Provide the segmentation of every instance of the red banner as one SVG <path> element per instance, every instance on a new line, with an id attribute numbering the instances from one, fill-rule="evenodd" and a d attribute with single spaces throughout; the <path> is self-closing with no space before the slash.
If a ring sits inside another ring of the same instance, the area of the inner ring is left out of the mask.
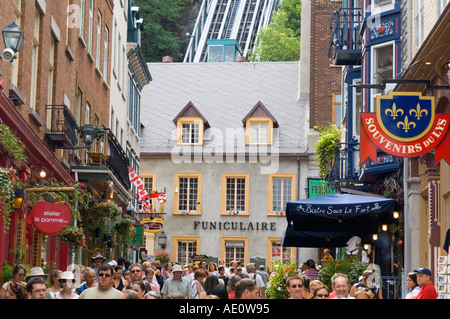
<path id="1" fill-rule="evenodd" d="M 416 157 L 435 149 L 435 159 L 437 164 L 443 158 L 450 164 L 450 138 L 447 134 L 450 123 L 450 114 L 436 114 L 433 125 L 427 133 L 419 139 L 411 142 L 400 142 L 386 135 L 381 128 L 378 122 L 376 113 L 361 113 L 361 156 L 360 160 L 362 164 L 369 157 L 375 164 L 377 155 L 377 147 L 385 153 L 400 157 Z"/>

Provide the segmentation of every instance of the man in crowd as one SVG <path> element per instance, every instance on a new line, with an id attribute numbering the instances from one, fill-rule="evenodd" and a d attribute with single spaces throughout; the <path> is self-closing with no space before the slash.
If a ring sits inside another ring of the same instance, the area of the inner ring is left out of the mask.
<path id="1" fill-rule="evenodd" d="M 186 299 L 192 299 L 190 283 L 188 279 L 182 276 L 183 269 L 180 265 L 177 264 L 173 266 L 172 273 L 173 274 L 164 284 L 161 290 L 161 294 L 163 295 L 163 299 L 166 299 L 168 294 L 173 294 L 180 293 L 184 295 Z"/>
<path id="2" fill-rule="evenodd" d="M 332 283 L 332 287 L 336 294 L 336 297 L 332 298 L 333 299 L 354 299 L 354 297 L 351 297 L 349 294 L 350 287 L 348 281 L 348 276 L 345 274 L 340 273 L 336 273 L 331 279 Z"/>
<path id="3" fill-rule="evenodd" d="M 247 278 L 242 278 L 244 279 L 239 280 L 237 284 L 236 285 L 235 295 L 235 299 L 259 299 L 259 290 L 256 283 L 253 279 Z"/>
<path id="4" fill-rule="evenodd" d="M 35 277 L 28 280 L 27 285 L 27 290 L 28 298 L 31 299 L 47 299 L 46 297 L 46 293 L 47 291 L 45 281 L 40 277 Z"/>
<path id="5" fill-rule="evenodd" d="M 421 289 L 415 299 L 436 299 L 437 297 L 437 293 L 435 288 L 431 281 L 431 273 L 430 269 L 423 267 L 413 271 L 416 273 L 417 278 L 417 282 Z"/>
<path id="6" fill-rule="evenodd" d="M 98 280 L 98 285 L 99 286 L 87 289 L 81 293 L 79 299 L 121 299 L 123 294 L 122 292 L 118 290 L 113 287 L 114 282 L 113 275 L 113 269 L 109 264 L 104 264 L 99 267 L 97 276 Z"/>

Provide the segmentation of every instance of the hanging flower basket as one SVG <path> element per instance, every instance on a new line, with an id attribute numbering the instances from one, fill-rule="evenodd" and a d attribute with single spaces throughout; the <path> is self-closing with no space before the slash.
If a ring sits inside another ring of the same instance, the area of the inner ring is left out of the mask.
<path id="1" fill-rule="evenodd" d="M 124 214 L 122 214 L 120 218 L 116 222 L 115 228 L 114 229 L 119 243 L 123 244 L 123 245 L 128 247 L 131 244 L 132 240 L 136 233 L 136 229 L 133 226 L 133 222 L 131 216 Z"/>
<path id="2" fill-rule="evenodd" d="M 85 246 L 86 240 L 83 228 L 75 226 L 67 226 L 57 235 L 60 241 L 67 244 L 71 249 L 75 249 L 80 248 Z"/>

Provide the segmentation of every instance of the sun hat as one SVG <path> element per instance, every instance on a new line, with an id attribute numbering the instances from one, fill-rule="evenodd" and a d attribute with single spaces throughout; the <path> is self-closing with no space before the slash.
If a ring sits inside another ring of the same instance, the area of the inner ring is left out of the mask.
<path id="1" fill-rule="evenodd" d="M 181 272 L 183 271 L 181 266 L 177 264 L 173 266 L 172 272 L 180 271 Z"/>
<path id="2" fill-rule="evenodd" d="M 116 261 L 114 260 L 112 260 L 108 262 L 109 265 L 113 267 L 116 267 L 118 265 Z"/>
<path id="3" fill-rule="evenodd" d="M 63 280 L 68 280 L 68 281 L 72 280 L 72 282 L 75 282 L 75 278 L 73 273 L 70 271 L 64 271 L 61 276 L 58 280 L 60 282 Z"/>
<path id="4" fill-rule="evenodd" d="M 107 259 L 103 256 L 102 255 L 101 253 L 97 253 L 93 258 L 92 256 L 92 260 L 94 260 L 98 258 L 104 259 L 103 260 L 103 261 Z"/>
<path id="5" fill-rule="evenodd" d="M 25 280 L 27 281 L 33 277 L 40 276 L 44 276 L 44 280 L 45 279 L 49 276 L 48 275 L 47 273 L 46 275 L 41 267 L 35 267 L 31 269 L 28 276 L 26 276 Z"/>
<path id="6" fill-rule="evenodd" d="M 414 272 L 422 274 L 425 274 L 431 276 L 431 271 L 430 269 L 425 267 L 420 267 L 422 268 L 418 268 L 417 270 L 414 270 Z"/>

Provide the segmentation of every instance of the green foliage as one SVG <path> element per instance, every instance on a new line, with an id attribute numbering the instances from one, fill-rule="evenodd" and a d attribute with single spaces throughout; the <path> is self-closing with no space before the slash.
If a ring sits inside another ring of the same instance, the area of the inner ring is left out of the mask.
<path id="1" fill-rule="evenodd" d="M 161 62 L 163 57 L 169 55 L 173 57 L 174 61 L 182 61 L 183 53 L 181 48 L 182 40 L 177 38 L 177 33 L 180 27 L 179 22 L 180 16 L 182 12 L 192 1 L 186 0 L 135 0 L 135 5 L 140 7 L 140 15 L 144 20 L 144 28 L 142 34 L 141 45 L 147 62 Z"/>
<path id="2" fill-rule="evenodd" d="M 279 7 L 279 11 L 274 13 L 272 22 L 268 25 L 267 29 L 261 29 L 259 33 L 258 38 L 255 43 L 255 50 L 249 52 L 249 61 L 255 62 L 258 61 L 264 62 L 271 61 L 297 61 L 300 57 L 300 39 L 301 17 L 301 0 L 285 0 Z"/>
<path id="3" fill-rule="evenodd" d="M 367 269 L 368 264 L 361 262 L 361 255 L 356 255 L 354 256 L 346 256 L 342 259 L 331 260 L 326 262 L 323 267 L 319 270 L 318 279 L 324 284 L 328 286 L 331 292 L 331 278 L 334 274 L 339 273 L 347 274 L 348 278 L 350 287 L 354 284 L 358 282 L 359 277 L 362 275 L 363 271 Z"/>
<path id="4" fill-rule="evenodd" d="M 273 264 L 273 270 L 268 283 L 267 284 L 266 295 L 268 299 L 286 299 L 287 296 L 286 281 L 289 276 L 298 274 L 295 264 L 289 263 L 282 263 L 276 260 Z"/>
<path id="5" fill-rule="evenodd" d="M 319 175 L 321 179 L 325 179 L 331 166 L 333 160 L 336 153 L 336 148 L 338 148 L 341 134 L 341 130 L 331 124 L 329 126 L 323 127 L 316 126 L 315 129 L 319 130 L 320 136 L 315 148 L 316 156 L 316 160 L 315 165 L 319 166 Z"/>
<path id="6" fill-rule="evenodd" d="M 27 162 L 27 158 L 25 154 L 25 146 L 14 133 L 8 125 L 4 124 L 0 124 L 0 144 L 2 147 L 4 152 L 10 156 L 18 166 Z"/>
<path id="7" fill-rule="evenodd" d="M 15 177 L 15 170 L 6 168 L 0 167 L 0 215 L 2 216 L 5 233 L 9 229 L 11 220 L 10 214 L 12 211 L 12 200 L 14 193 L 13 188 Z"/>

